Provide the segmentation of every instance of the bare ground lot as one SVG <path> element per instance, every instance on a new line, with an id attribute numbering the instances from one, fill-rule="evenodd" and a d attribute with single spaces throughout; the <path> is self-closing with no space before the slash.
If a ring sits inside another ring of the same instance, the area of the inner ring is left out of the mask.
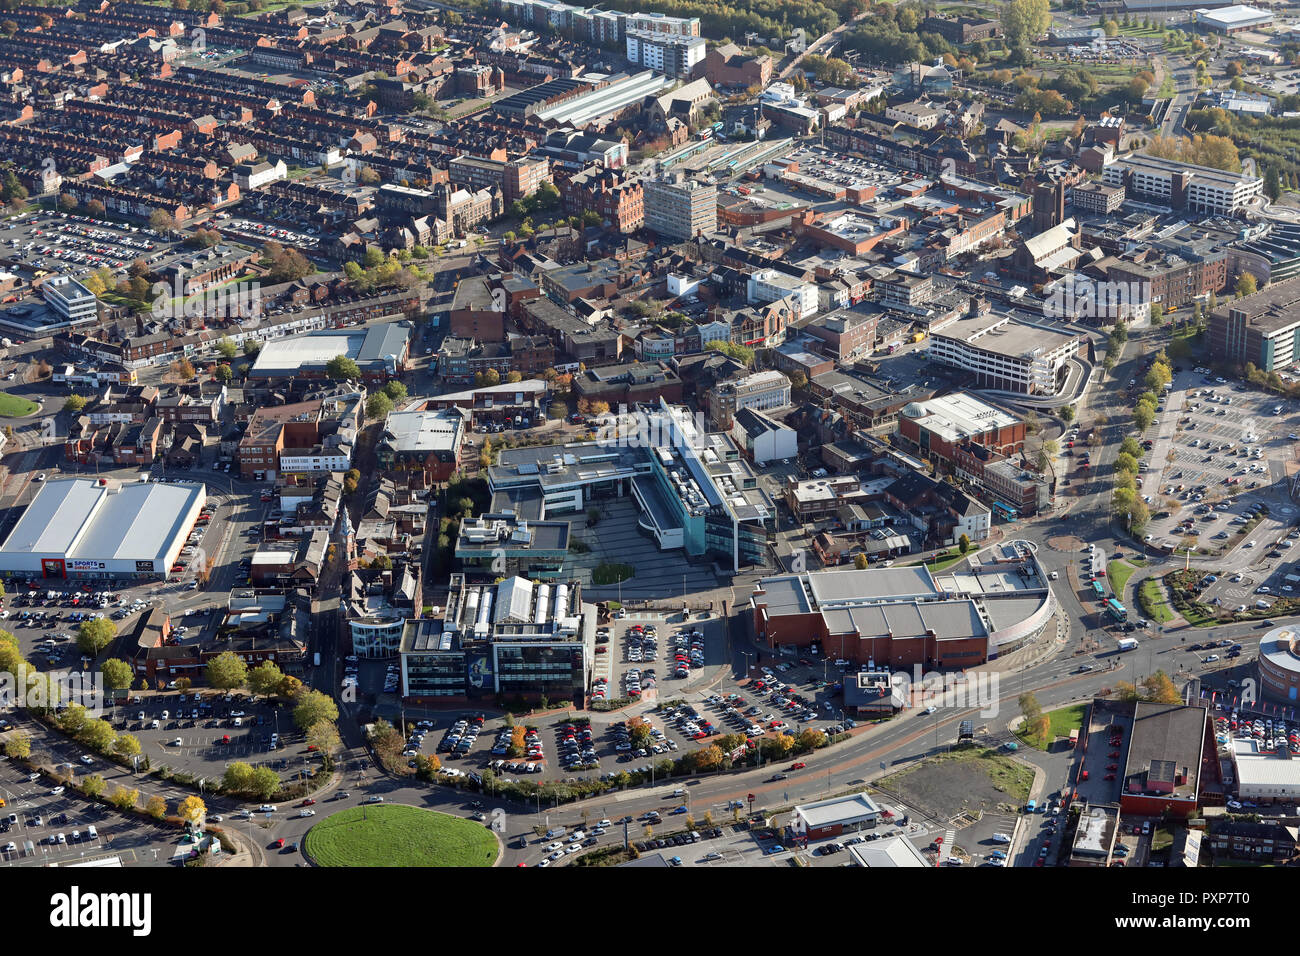
<path id="1" fill-rule="evenodd" d="M 990 750 L 967 748 L 929 758 L 913 767 L 891 775 L 879 781 L 877 785 L 898 795 L 900 799 L 938 819 L 949 820 L 962 815 L 977 817 L 981 814 L 1018 809 L 1027 799 L 1033 779 L 1032 770 Z"/>

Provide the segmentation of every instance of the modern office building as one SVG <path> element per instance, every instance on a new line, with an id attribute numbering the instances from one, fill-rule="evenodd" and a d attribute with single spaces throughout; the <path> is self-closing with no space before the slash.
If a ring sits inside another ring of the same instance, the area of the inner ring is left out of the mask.
<path id="1" fill-rule="evenodd" d="M 752 303 L 765 303 L 789 299 L 793 304 L 796 320 L 809 318 L 816 314 L 819 307 L 818 288 L 816 284 L 799 279 L 775 269 L 760 269 L 749 276 L 747 287 L 748 300 Z"/>
<path id="2" fill-rule="evenodd" d="M 713 233 L 717 228 L 717 187 L 688 179 L 679 171 L 657 180 L 644 180 L 645 228 L 665 238 L 679 241 Z"/>
<path id="3" fill-rule="evenodd" d="M 1243 365 L 1249 363 L 1266 372 L 1282 370 L 1295 363 L 1300 355 L 1300 276 L 1270 285 L 1255 293 L 1219 306 L 1209 317 L 1208 330 L 1210 354 L 1214 360 Z"/>
<path id="4" fill-rule="evenodd" d="M 784 373 L 773 370 L 765 370 L 720 383 L 705 394 L 706 410 L 711 426 L 720 430 L 727 430 L 732 427 L 737 412 L 743 409 L 765 411 L 783 407 L 790 404 L 791 387 L 790 380 Z"/>
<path id="5" fill-rule="evenodd" d="M 1257 177 L 1141 154 L 1133 154 L 1117 160 L 1104 168 L 1103 183 L 1110 186 L 1124 186 L 1128 198 L 1195 212 L 1232 216 L 1262 192 L 1263 181 Z"/>
<path id="6" fill-rule="evenodd" d="M 71 276 L 60 275 L 47 278 L 41 285 L 42 297 L 54 312 L 64 321 L 74 325 L 92 321 L 97 317 L 98 300 L 87 288 Z"/>

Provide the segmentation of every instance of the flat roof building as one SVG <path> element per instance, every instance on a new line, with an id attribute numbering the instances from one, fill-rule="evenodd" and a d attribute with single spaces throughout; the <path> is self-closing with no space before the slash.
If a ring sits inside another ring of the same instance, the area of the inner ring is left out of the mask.
<path id="1" fill-rule="evenodd" d="M 1196 16 L 1195 23 L 1199 28 L 1229 35 L 1256 29 L 1273 23 L 1274 17 L 1272 12 L 1244 5 L 1236 5 L 1217 9 L 1199 9 L 1195 12 Z"/>
<path id="2" fill-rule="evenodd" d="M 344 355 L 357 363 L 364 378 L 386 378 L 399 374 L 405 367 L 408 358 L 411 327 L 406 321 L 379 324 L 351 330 L 324 330 L 267 342 L 261 349 L 249 374 L 249 378 L 272 379 L 299 377 L 325 377 L 327 364 L 337 356 Z"/>
<path id="3" fill-rule="evenodd" d="M 41 285 L 42 297 L 60 319 L 73 325 L 95 320 L 98 313 L 98 301 L 95 295 L 73 277 L 65 275 L 47 277 Z"/>
<path id="4" fill-rule="evenodd" d="M 867 794 L 864 792 L 796 806 L 792 814 L 791 829 L 796 835 L 809 840 L 838 836 L 844 833 L 875 828 L 881 818 L 882 808 Z"/>
<path id="5" fill-rule="evenodd" d="M 133 482 L 122 483 L 106 479 L 69 478 L 51 480 L 42 485 L 0 548 L 0 576 L 54 579 L 165 578 L 180 554 L 206 500 L 205 487 L 201 483 Z"/>
<path id="6" fill-rule="evenodd" d="M 1079 351 L 1079 336 L 1016 321 L 1010 315 L 991 313 L 957 320 L 931 333 L 927 353 L 929 359 L 975 373 L 976 386 L 1025 394 L 1054 395 L 1065 380 L 1067 362 Z"/>

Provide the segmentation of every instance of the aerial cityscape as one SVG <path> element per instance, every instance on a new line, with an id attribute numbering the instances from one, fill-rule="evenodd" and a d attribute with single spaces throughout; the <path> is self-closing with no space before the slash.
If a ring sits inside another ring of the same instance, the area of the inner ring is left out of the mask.
<path id="1" fill-rule="evenodd" d="M 976 0 L 969 2 L 615 0 L 592 8 L 549 0 L 217 0 L 0 2 L 0 839 L 0 866 L 23 868 L 603 867 L 1249 868 L 1300 865 L 1300 218 L 1300 6 L 1180 0 Z M 91 925 L 76 893 L 55 904 L 54 925 Z"/>

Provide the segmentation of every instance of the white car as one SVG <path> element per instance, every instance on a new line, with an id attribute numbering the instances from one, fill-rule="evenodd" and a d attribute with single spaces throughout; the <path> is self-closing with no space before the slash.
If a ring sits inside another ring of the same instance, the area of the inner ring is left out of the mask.
<path id="1" fill-rule="evenodd" d="M 63 794 L 65 792 L 65 788 L 62 786 L 58 786 L 50 789 L 50 794 L 55 796 Z"/>
<path id="2" fill-rule="evenodd" d="M 93 763 L 93 758 L 88 755 L 81 755 L 80 762 L 85 765 L 89 765 Z"/>
<path id="3" fill-rule="evenodd" d="M 299 811 L 298 816 L 301 818 L 306 817 L 310 817 L 315 815 L 315 810 L 308 808 L 304 808 Z"/>

